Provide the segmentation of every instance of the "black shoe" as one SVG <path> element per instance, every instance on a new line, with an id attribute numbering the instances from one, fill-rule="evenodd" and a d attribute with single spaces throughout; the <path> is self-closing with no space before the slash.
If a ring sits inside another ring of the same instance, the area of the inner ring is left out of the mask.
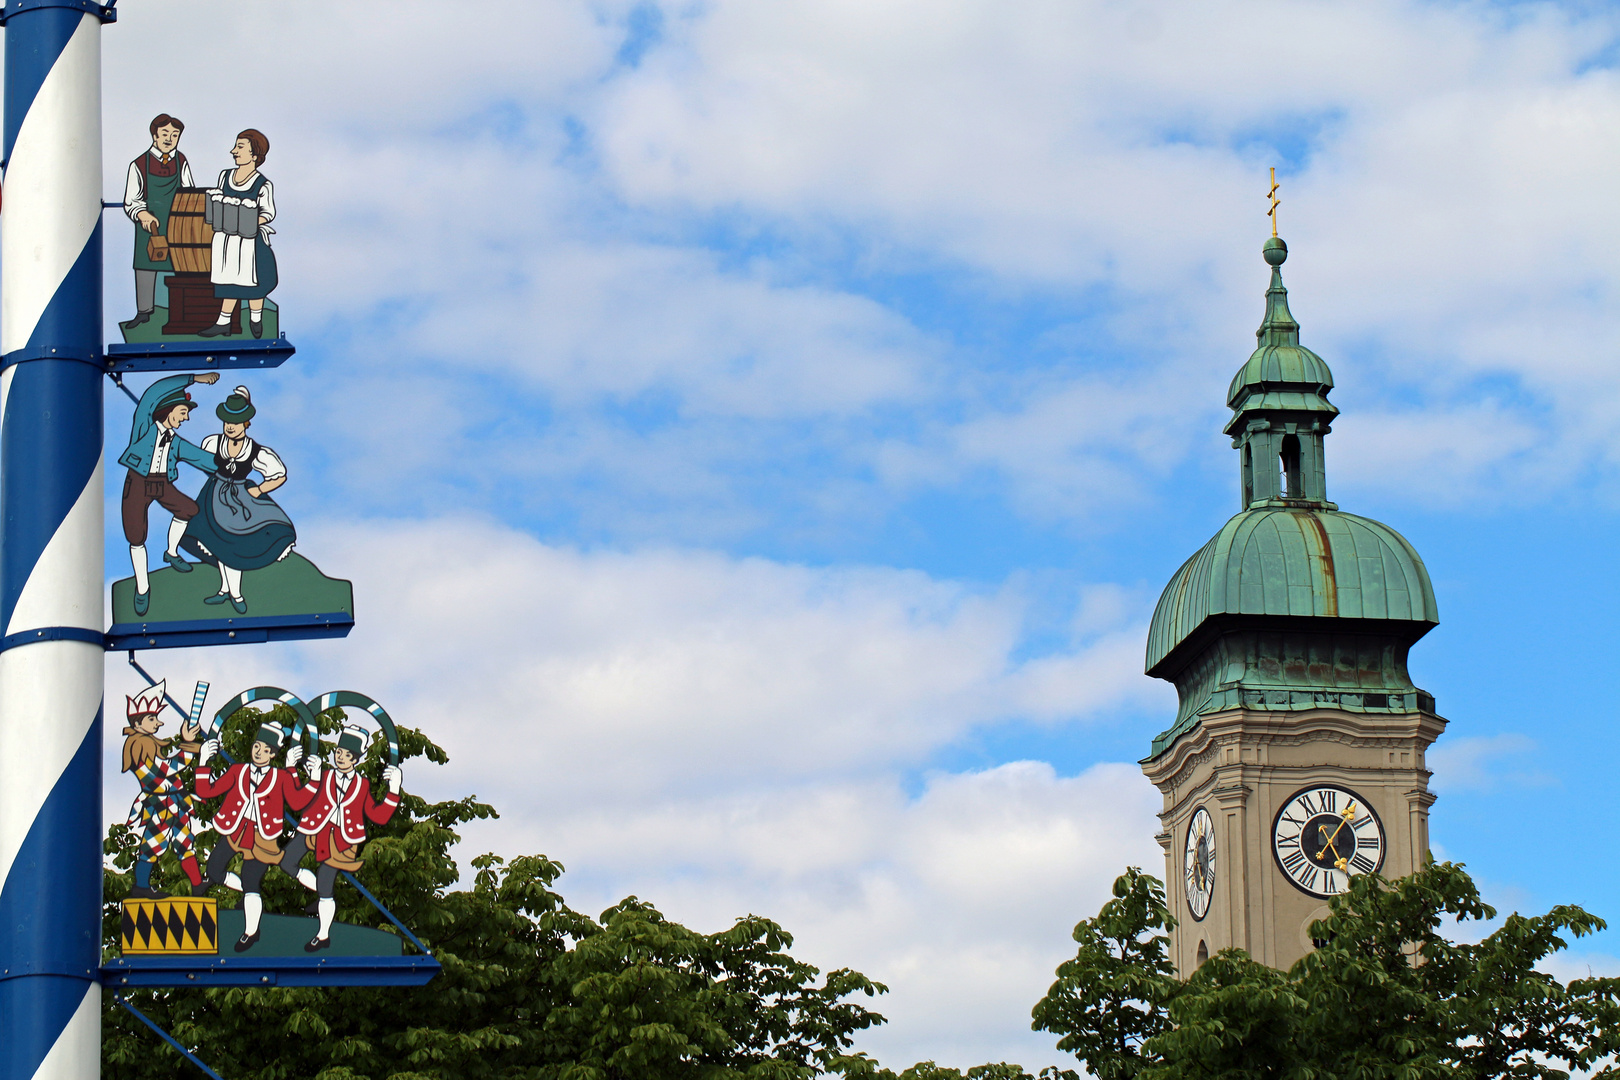
<path id="1" fill-rule="evenodd" d="M 198 337 L 207 337 L 226 336 L 230 335 L 231 331 L 228 323 L 223 325 L 216 323 L 198 332 Z"/>
<path id="2" fill-rule="evenodd" d="M 213 884 L 207 881 L 191 886 L 191 895 L 194 897 L 205 897 L 209 895 Z"/>
<path id="3" fill-rule="evenodd" d="M 325 938 L 317 936 L 304 945 L 304 952 L 311 953 L 330 948 L 331 943 L 329 937 Z"/>
<path id="4" fill-rule="evenodd" d="M 161 891 L 154 888 L 136 886 L 131 888 L 128 899 L 162 899 L 169 898 L 170 894 Z"/>
<path id="5" fill-rule="evenodd" d="M 253 337 L 257 339 L 262 338 L 263 332 L 263 325 L 262 320 L 250 320 L 250 329 Z"/>
<path id="6" fill-rule="evenodd" d="M 119 324 L 122 329 L 127 330 L 133 329 L 145 323 L 150 320 L 153 314 L 152 310 L 140 311 L 132 318 Z"/>
<path id="7" fill-rule="evenodd" d="M 234 946 L 234 951 L 238 953 L 244 952 L 253 946 L 260 939 L 260 933 L 257 931 L 251 934 L 244 934 L 239 937 Z"/>
<path id="8" fill-rule="evenodd" d="M 307 916 L 318 916 L 319 912 L 319 899 L 312 901 L 305 905 L 303 913 Z"/>

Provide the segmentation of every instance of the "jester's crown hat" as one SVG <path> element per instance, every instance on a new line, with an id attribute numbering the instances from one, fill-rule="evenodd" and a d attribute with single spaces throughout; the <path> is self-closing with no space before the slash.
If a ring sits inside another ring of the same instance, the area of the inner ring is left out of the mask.
<path id="1" fill-rule="evenodd" d="M 133 719 L 139 716 L 160 713 L 164 707 L 164 699 L 166 691 L 166 679 L 132 696 L 126 696 L 127 706 L 127 718 Z"/>

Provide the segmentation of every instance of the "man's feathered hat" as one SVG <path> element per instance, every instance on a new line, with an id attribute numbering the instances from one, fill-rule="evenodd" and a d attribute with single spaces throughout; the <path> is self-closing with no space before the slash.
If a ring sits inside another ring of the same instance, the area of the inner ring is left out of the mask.
<path id="1" fill-rule="evenodd" d="M 132 696 L 127 696 L 127 718 L 131 719 L 146 715 L 160 713 L 164 707 L 166 679 L 145 690 Z"/>

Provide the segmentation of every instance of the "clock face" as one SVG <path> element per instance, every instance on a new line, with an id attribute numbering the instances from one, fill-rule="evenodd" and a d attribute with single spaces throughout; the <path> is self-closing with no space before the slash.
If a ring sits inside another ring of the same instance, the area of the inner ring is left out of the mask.
<path id="1" fill-rule="evenodd" d="M 1207 914 L 1212 896 L 1216 871 L 1216 845 L 1212 818 L 1205 809 L 1199 808 L 1193 815 L 1188 828 L 1184 852 L 1184 882 L 1190 911 L 1195 920 L 1202 920 Z"/>
<path id="2" fill-rule="evenodd" d="M 1312 896 L 1327 898 L 1345 891 L 1351 875 L 1375 872 L 1383 865 L 1386 843 L 1380 820 L 1362 798 L 1351 790 L 1333 785 L 1317 785 L 1299 791 L 1284 804 L 1273 823 L 1273 850 L 1278 865 L 1296 888 Z"/>

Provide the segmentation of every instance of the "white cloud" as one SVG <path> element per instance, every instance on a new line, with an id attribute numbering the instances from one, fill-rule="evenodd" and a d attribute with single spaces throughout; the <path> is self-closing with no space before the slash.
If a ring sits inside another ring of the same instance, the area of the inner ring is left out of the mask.
<path id="1" fill-rule="evenodd" d="M 327 402 L 377 401 L 378 374 L 396 383 L 383 402 L 399 418 L 457 374 L 511 377 L 529 417 L 502 425 L 515 454 L 564 481 L 631 494 L 677 482 L 705 495 L 694 521 L 667 507 L 650 519 L 696 542 L 748 533 L 758 520 L 734 474 L 771 445 L 793 448 L 796 497 L 866 514 L 881 495 L 1006 480 L 1013 505 L 1032 520 L 1088 522 L 1142 500 L 1218 426 L 1219 396 L 1258 316 L 1260 172 L 1285 143 L 1303 164 L 1285 178 L 1283 222 L 1298 254 L 1287 268 L 1310 343 L 1335 364 L 1360 419 L 1399 432 L 1416 399 L 1453 417 L 1409 437 L 1433 450 L 1420 469 L 1379 470 L 1356 460 L 1368 441 L 1336 443 L 1348 487 L 1427 500 L 1433 491 L 1507 490 L 1544 499 L 1588 466 L 1614 474 L 1620 383 L 1611 369 L 1618 245 L 1606 209 L 1620 90 L 1608 69 L 1584 67 L 1615 21 L 1538 7 L 1508 19 L 1476 6 L 1039 3 L 1022 7 L 886 3 L 664 5 L 661 30 L 633 69 L 618 62 L 630 4 L 487 5 L 474 20 L 431 4 L 294 12 L 247 4 L 207 20 L 209 48 L 186 49 L 154 77 L 143 58 L 201 9 L 178 1 L 129 14 L 108 35 L 108 85 L 141 87 L 108 102 L 109 190 L 159 107 L 189 116 L 186 146 L 203 178 L 223 163 L 222 145 L 245 122 L 271 132 L 288 326 L 346 344 L 323 388 Z M 1093 320 L 1078 338 L 1044 327 L 1038 356 L 917 325 L 953 305 L 953 291 L 993 310 L 1031 304 Z M 226 55 L 265 55 L 249 117 L 230 95 L 203 94 Z M 950 283 L 931 300 L 897 303 L 886 281 L 920 271 Z M 601 409 L 629 404 L 657 418 L 655 439 L 605 422 Z M 645 524 L 623 505 L 601 524 L 634 532 Z M 128 227 L 113 217 L 111 268 Z M 130 286 L 111 269 L 115 311 Z"/>
<path id="2" fill-rule="evenodd" d="M 1529 764 L 1537 747 L 1536 741 L 1520 733 L 1506 733 L 1490 736 L 1442 737 L 1426 752 L 1427 763 L 1434 774 L 1432 785 L 1438 792 L 1489 791 L 1505 786 L 1543 786 L 1558 783 L 1552 775 Z"/>
<path id="3" fill-rule="evenodd" d="M 545 814 L 501 823 L 508 844 L 546 840 L 575 872 L 568 877 L 604 905 L 627 887 L 658 902 L 663 910 L 694 925 L 717 928 L 745 910 L 771 916 L 796 934 L 795 953 L 824 968 L 849 965 L 890 986 L 891 993 L 874 1005 L 890 1022 L 858 1042 L 892 1067 L 929 1057 L 961 1066 L 1005 1058 L 1033 1066 L 1073 1063 L 1054 1049 L 1055 1037 L 1029 1032 L 1029 1010 L 1046 991 L 1058 963 L 1072 954 L 1071 927 L 1101 907 L 1113 878 L 1131 864 L 1162 876 L 1162 852 L 1151 839 L 1159 797 L 1134 765 L 1100 765 L 1077 777 L 1057 777 L 1045 763 L 1015 762 L 980 773 L 934 775 L 918 798 L 907 800 L 891 781 L 790 788 L 759 797 L 698 799 L 645 813 Z"/>

